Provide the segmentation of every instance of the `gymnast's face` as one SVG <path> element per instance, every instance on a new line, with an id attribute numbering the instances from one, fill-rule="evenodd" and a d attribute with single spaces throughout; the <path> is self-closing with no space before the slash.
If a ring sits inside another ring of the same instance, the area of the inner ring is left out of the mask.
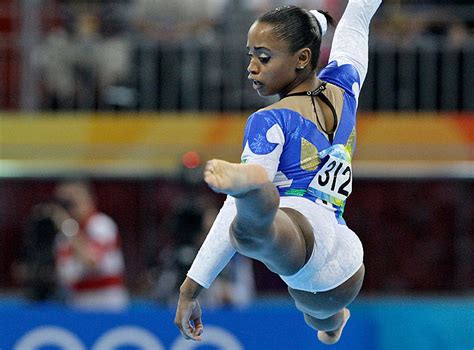
<path id="1" fill-rule="evenodd" d="M 284 95 L 288 93 L 292 84 L 297 79 L 296 68 L 299 62 L 298 57 L 298 53 L 291 53 L 287 42 L 275 38 L 272 30 L 274 25 L 257 21 L 250 28 L 248 33 L 247 48 L 250 61 L 247 69 L 249 73 L 248 78 L 252 81 L 254 89 L 262 96 L 270 96 L 276 94 Z"/>

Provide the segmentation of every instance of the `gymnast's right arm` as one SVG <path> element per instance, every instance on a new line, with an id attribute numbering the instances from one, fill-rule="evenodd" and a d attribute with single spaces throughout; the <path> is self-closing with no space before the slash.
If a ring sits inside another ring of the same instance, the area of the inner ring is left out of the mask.
<path id="1" fill-rule="evenodd" d="M 235 253 L 235 249 L 231 245 L 229 234 L 229 228 L 236 214 L 235 198 L 228 196 L 215 220 L 184 281 L 180 288 L 180 292 L 175 319 L 175 324 L 185 338 L 200 341 L 203 328 L 201 317 L 201 309 L 197 298 L 203 288 L 209 288 L 214 280 L 227 264 Z"/>
<path id="2" fill-rule="evenodd" d="M 175 323 L 186 339 L 200 340 L 199 336 L 202 331 L 202 325 L 200 317 L 200 308 L 196 299 L 203 288 L 209 288 L 213 281 L 224 268 L 236 252 L 231 243 L 229 232 L 231 224 L 237 213 L 235 198 L 228 196 L 197 255 L 180 290 L 180 295 L 176 314 Z M 260 165 L 266 169 L 269 179 L 274 179 L 277 172 L 280 157 L 285 140 L 281 124 L 281 115 L 273 110 L 253 113 L 247 121 L 244 133 L 243 148 L 241 159 L 243 163 Z M 194 321 L 194 325 L 190 325 L 190 321 Z"/>

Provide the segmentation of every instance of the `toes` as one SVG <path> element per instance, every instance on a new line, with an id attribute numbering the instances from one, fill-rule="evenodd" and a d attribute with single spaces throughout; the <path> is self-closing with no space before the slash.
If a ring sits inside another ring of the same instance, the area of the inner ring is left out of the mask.
<path id="1" fill-rule="evenodd" d="M 214 171 L 214 164 L 211 159 L 211 161 L 208 161 L 205 168 L 205 172 L 208 172 L 213 173 Z"/>

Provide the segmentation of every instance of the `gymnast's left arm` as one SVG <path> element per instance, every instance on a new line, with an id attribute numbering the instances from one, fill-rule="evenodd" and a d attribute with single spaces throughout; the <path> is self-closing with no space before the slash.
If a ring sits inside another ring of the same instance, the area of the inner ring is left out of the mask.
<path id="1" fill-rule="evenodd" d="M 329 62 L 336 61 L 339 66 L 343 64 L 351 64 L 355 68 L 359 76 L 360 89 L 361 88 L 366 76 L 368 65 L 368 42 L 370 22 L 383 0 L 349 0 L 343 15 L 336 28 L 334 36 L 330 55 Z"/>

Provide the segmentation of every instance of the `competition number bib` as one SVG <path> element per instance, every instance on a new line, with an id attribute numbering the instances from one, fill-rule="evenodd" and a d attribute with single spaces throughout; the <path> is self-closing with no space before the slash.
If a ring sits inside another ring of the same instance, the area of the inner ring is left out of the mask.
<path id="1" fill-rule="evenodd" d="M 329 158 L 322 168 L 316 174 L 309 186 L 310 187 L 329 196 L 339 200 L 345 201 L 352 191 L 352 170 L 350 162 L 349 162 L 344 159 L 329 154 Z"/>

